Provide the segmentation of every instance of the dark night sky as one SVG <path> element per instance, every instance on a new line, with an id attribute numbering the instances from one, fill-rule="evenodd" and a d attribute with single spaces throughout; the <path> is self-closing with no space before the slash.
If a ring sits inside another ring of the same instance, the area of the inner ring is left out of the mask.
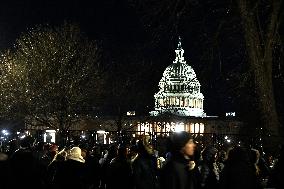
<path id="1" fill-rule="evenodd" d="M 39 24 L 59 25 L 66 21 L 78 23 L 82 29 L 90 39 L 98 39 L 102 41 L 114 57 L 124 53 L 127 58 L 138 47 L 142 47 L 133 60 L 143 57 L 152 64 L 153 72 L 141 81 L 145 85 L 136 88 L 145 91 L 145 102 L 139 108 L 153 107 L 154 103 L 153 94 L 158 91 L 158 82 L 162 75 L 164 69 L 172 63 L 175 55 L 174 51 L 177 43 L 177 35 L 169 34 L 163 34 L 159 41 L 153 43 L 149 43 L 152 39 L 148 28 L 143 25 L 139 16 L 134 10 L 119 1 L 112 0 L 92 1 L 52 1 L 54 0 L 22 1 L 18 0 L 0 4 L 0 51 L 12 47 L 15 40 L 20 34 L 29 28 Z M 223 78 L 222 74 L 233 67 L 238 62 L 243 61 L 239 58 L 241 54 L 238 50 L 237 44 L 240 37 L 236 33 L 229 31 L 235 29 L 221 30 L 220 37 L 219 51 L 213 50 L 214 57 L 212 62 L 209 57 L 211 51 L 206 46 L 210 37 L 210 32 L 217 27 L 216 22 L 218 15 L 215 11 L 215 7 L 206 7 L 205 3 L 203 6 L 196 5 L 193 10 L 194 12 L 191 17 L 180 29 L 179 33 L 183 39 L 183 45 L 187 62 L 194 68 L 202 87 L 201 89 L 205 96 L 205 112 L 210 115 L 222 114 L 226 111 L 237 111 L 239 108 L 233 98 L 234 94 L 227 94 L 222 96 L 226 87 L 226 82 L 230 80 L 225 73 Z M 131 58 L 126 59 L 122 58 L 121 63 L 125 60 L 131 61 Z M 206 12 L 210 12 L 216 16 L 210 15 Z M 230 56 L 223 56 L 223 54 L 230 54 Z M 227 38 L 226 42 L 221 38 Z M 202 26 L 200 23 L 202 19 Z"/>
<path id="2" fill-rule="evenodd" d="M 13 1 L 13 0 L 6 3 L 1 3 L 0 10 L 0 35 L 1 49 L 11 46 L 20 33 L 25 31 L 29 28 L 39 24 L 44 24 L 57 25 L 61 24 L 65 21 L 74 22 L 79 24 L 84 32 L 91 38 L 100 38 L 104 36 L 110 36 L 118 41 L 123 42 L 126 37 L 129 38 L 140 35 L 136 33 L 138 30 L 135 18 L 128 11 L 124 6 L 116 1 L 111 0 L 109 1 L 64 1 L 57 1 L 53 0 L 49 1 L 45 0 L 37 1 Z"/>

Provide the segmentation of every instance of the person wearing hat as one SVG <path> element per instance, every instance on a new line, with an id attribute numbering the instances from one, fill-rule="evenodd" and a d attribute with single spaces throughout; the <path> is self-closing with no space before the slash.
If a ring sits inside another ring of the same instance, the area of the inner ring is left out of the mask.
<path id="1" fill-rule="evenodd" d="M 85 188 L 85 176 L 84 172 L 85 168 L 85 161 L 81 154 L 81 149 L 78 147 L 75 147 L 71 148 L 67 156 L 67 160 L 62 162 L 63 163 L 62 165 L 58 167 L 57 173 L 55 175 L 54 182 L 55 188 L 77 188 L 75 189 Z"/>
<path id="2" fill-rule="evenodd" d="M 83 163 L 85 163 L 85 160 L 82 156 L 82 152 L 81 148 L 77 147 L 73 147 L 70 151 L 68 155 L 67 156 L 67 160 L 72 160 L 77 161 Z"/>
<path id="3" fill-rule="evenodd" d="M 200 188 L 199 176 L 199 172 L 194 160 L 195 146 L 196 146 L 194 142 L 193 137 L 188 133 L 184 131 L 180 132 L 175 132 L 169 139 L 169 148 L 171 153 L 171 157 L 161 170 L 160 183 L 162 189 L 196 189 Z"/>

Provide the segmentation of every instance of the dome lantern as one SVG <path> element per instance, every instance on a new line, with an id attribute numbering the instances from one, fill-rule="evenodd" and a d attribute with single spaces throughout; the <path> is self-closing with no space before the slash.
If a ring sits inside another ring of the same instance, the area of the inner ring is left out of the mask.
<path id="1" fill-rule="evenodd" d="M 175 50 L 176 54 L 176 57 L 174 62 L 172 63 L 186 63 L 186 61 L 185 61 L 183 56 L 184 52 L 183 48 L 182 50 L 181 41 L 181 37 L 179 37 L 179 40 L 177 49 Z"/>

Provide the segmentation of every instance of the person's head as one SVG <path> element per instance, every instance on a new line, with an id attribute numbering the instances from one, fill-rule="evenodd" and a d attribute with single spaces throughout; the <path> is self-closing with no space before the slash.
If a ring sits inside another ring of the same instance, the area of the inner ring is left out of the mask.
<path id="1" fill-rule="evenodd" d="M 37 142 L 35 148 L 36 146 L 36 150 L 39 151 L 43 151 L 44 149 L 44 147 L 45 143 L 41 141 L 42 142 Z"/>
<path id="2" fill-rule="evenodd" d="M 221 150 L 220 152 L 219 150 L 218 157 L 218 162 L 225 162 L 225 161 L 227 158 L 227 154 L 225 150 Z"/>
<path id="3" fill-rule="evenodd" d="M 136 145 L 131 145 L 133 146 L 130 146 L 129 152 L 131 156 L 137 154 L 137 152 L 138 150 Z"/>
<path id="4" fill-rule="evenodd" d="M 35 140 L 32 136 L 28 136 L 24 137 L 24 138 L 20 140 L 20 146 L 23 148 L 27 148 L 32 147 Z"/>
<path id="5" fill-rule="evenodd" d="M 138 153 L 141 155 L 145 154 L 152 155 L 154 154 L 154 150 L 150 136 L 146 135 L 143 135 L 141 139 L 138 141 L 137 145 Z"/>
<path id="6" fill-rule="evenodd" d="M 123 145 L 119 145 L 118 148 L 118 152 L 117 153 L 119 158 L 127 158 L 129 152 L 129 148 L 127 146 Z"/>
<path id="7" fill-rule="evenodd" d="M 82 158 L 81 149 L 78 147 L 74 147 L 72 148 L 71 148 L 69 153 L 67 157 L 67 159 L 69 159 L 77 161 L 84 163 L 85 161 L 83 157 Z"/>
<path id="8" fill-rule="evenodd" d="M 173 155 L 181 154 L 181 155 L 189 157 L 193 157 L 195 149 L 195 144 L 193 138 L 190 133 L 183 131 L 181 132 L 177 132 L 173 134 L 170 138 L 170 140 L 171 148 L 170 148 Z"/>
<path id="9" fill-rule="evenodd" d="M 67 153 L 63 148 L 63 150 L 57 153 L 56 158 L 55 156 L 56 161 L 65 161 L 67 157 Z"/>
<path id="10" fill-rule="evenodd" d="M 202 152 L 202 159 L 207 162 L 212 162 L 212 163 L 216 161 L 217 159 L 218 150 L 215 147 L 211 146 L 207 146 L 207 148 L 206 146 Z"/>
<path id="11" fill-rule="evenodd" d="M 227 161 L 230 162 L 251 162 L 250 157 L 249 151 L 245 148 L 244 147 L 234 146 L 233 148 L 229 149 L 227 157 Z"/>
<path id="12" fill-rule="evenodd" d="M 107 153 L 107 158 L 110 160 L 117 156 L 118 148 L 117 144 L 113 144 L 109 146 Z"/>
<path id="13" fill-rule="evenodd" d="M 81 149 L 81 154 L 84 159 L 87 157 L 87 153 L 88 153 L 86 149 Z"/>
<path id="14" fill-rule="evenodd" d="M 88 152 L 88 145 L 85 143 L 81 143 L 79 146 L 79 147 L 81 150 L 81 154 L 84 159 L 86 159 Z"/>

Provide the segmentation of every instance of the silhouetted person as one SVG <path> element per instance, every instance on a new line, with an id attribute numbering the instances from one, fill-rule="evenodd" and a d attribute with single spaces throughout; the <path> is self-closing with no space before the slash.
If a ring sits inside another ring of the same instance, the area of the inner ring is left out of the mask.
<path id="1" fill-rule="evenodd" d="M 0 152 L 0 177 L 1 189 L 8 189 L 9 187 L 9 182 L 6 182 L 9 180 L 9 176 L 10 172 L 8 171 L 10 171 L 8 161 L 8 155 L 6 153 Z"/>
<path id="2" fill-rule="evenodd" d="M 201 180 L 201 187 L 205 189 L 213 188 L 212 189 L 218 188 L 219 178 L 219 174 L 220 172 L 216 162 L 217 158 L 217 154 L 218 152 L 216 148 L 212 146 L 207 146 L 202 152 L 202 159 L 199 166 L 198 167 L 200 172 Z"/>
<path id="3" fill-rule="evenodd" d="M 137 147 L 138 153 L 138 157 L 133 161 L 132 166 L 133 176 L 134 188 L 137 189 L 158 189 L 159 187 L 158 177 L 157 160 L 153 155 L 154 155 L 154 150 L 149 136 L 143 136 L 141 140 L 139 140 L 137 145 L 139 146 Z"/>
<path id="4" fill-rule="evenodd" d="M 9 161 L 11 170 L 11 180 L 17 182 L 11 182 L 11 187 L 9 188 L 42 188 L 44 184 L 42 180 L 39 167 L 40 167 L 36 157 L 35 157 L 33 152 L 32 147 L 34 140 L 31 136 L 28 136 L 21 140 L 19 149 L 15 151 L 15 153 L 11 156 Z"/>
<path id="5" fill-rule="evenodd" d="M 166 165 L 162 168 L 161 177 L 160 182 L 161 180 L 161 189 L 200 189 L 199 172 L 197 167 L 195 164 L 194 160 L 195 144 L 191 135 L 185 131 L 183 132 L 179 132 L 175 133 L 170 137 L 170 141 L 169 145 L 170 145 L 171 156 Z"/>
<path id="6" fill-rule="evenodd" d="M 107 189 L 115 189 L 117 188 L 130 189 L 132 188 L 132 184 L 131 173 L 132 173 L 131 168 L 131 163 L 129 159 L 128 158 L 128 148 L 125 146 L 121 145 L 120 147 L 119 145 L 118 152 L 117 157 L 116 157 L 111 160 L 110 165 L 107 171 L 108 178 Z"/>
<path id="7" fill-rule="evenodd" d="M 101 186 L 99 186 L 103 189 L 105 189 L 108 182 L 107 171 L 109 168 L 111 160 L 117 156 L 117 145 L 111 145 L 109 148 L 102 161 L 101 168 Z"/>
<path id="8" fill-rule="evenodd" d="M 249 150 L 245 148 L 236 146 L 237 147 L 232 148 L 228 153 L 228 157 L 225 163 L 225 165 L 223 169 L 220 174 L 220 188 L 225 189 L 253 189 L 257 188 L 257 179 L 256 177 L 254 164 L 251 162 L 250 155 L 250 150 Z"/>
<path id="9" fill-rule="evenodd" d="M 67 160 L 63 162 L 63 165 L 59 167 L 58 168 L 57 172 L 54 179 L 55 188 L 60 188 L 60 189 L 64 188 L 73 189 L 81 189 L 85 188 L 84 167 L 84 165 L 85 161 L 81 155 L 81 149 L 78 147 L 73 147 L 70 151 L 67 156 Z"/>
<path id="10" fill-rule="evenodd" d="M 275 164 L 273 169 L 272 169 L 270 177 L 269 176 L 267 187 L 270 188 L 283 189 L 284 187 L 284 182 L 283 178 L 284 174 L 284 147 L 282 144 L 279 156 L 277 162 Z"/>

